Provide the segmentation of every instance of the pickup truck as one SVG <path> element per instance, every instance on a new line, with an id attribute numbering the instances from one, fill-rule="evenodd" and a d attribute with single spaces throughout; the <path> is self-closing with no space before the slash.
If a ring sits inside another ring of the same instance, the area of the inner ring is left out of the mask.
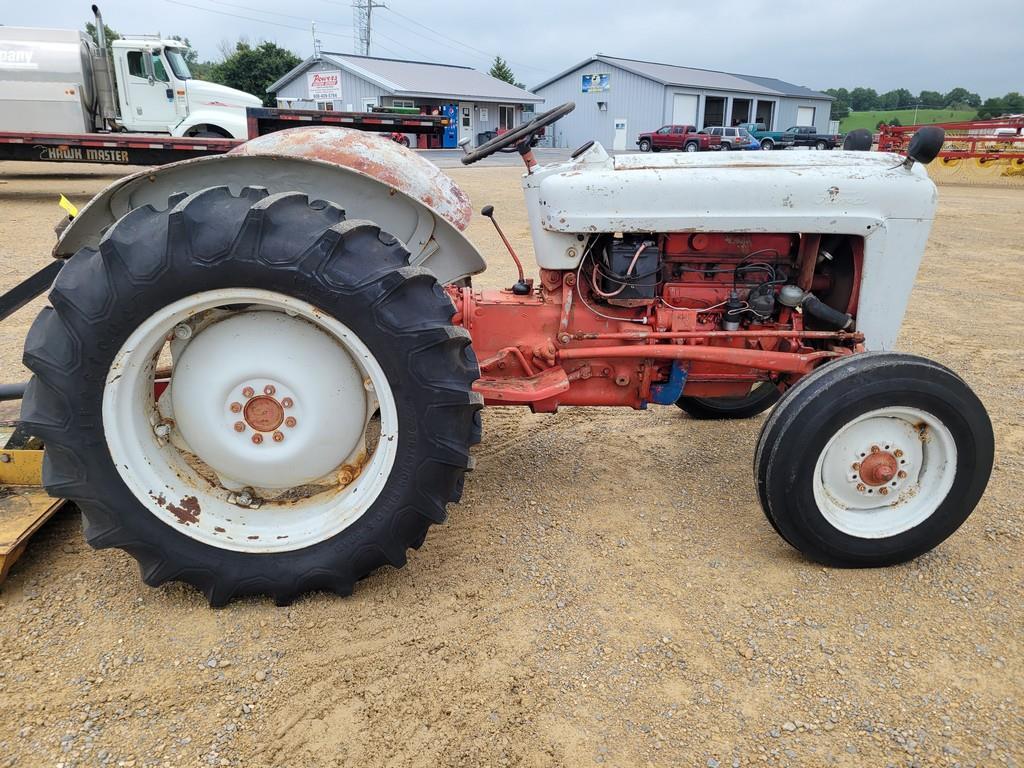
<path id="1" fill-rule="evenodd" d="M 712 149 L 718 149 L 721 142 L 721 137 L 698 132 L 696 127 L 692 125 L 666 125 L 653 132 L 640 134 L 636 143 L 641 152 L 677 149 L 689 152 L 705 151 Z"/>
<path id="2" fill-rule="evenodd" d="M 738 127 L 745 129 L 748 133 L 760 142 L 762 150 L 784 149 L 795 146 L 796 136 L 788 131 L 766 131 L 764 123 L 741 123 Z"/>
<path id="3" fill-rule="evenodd" d="M 794 146 L 801 146 L 812 147 L 818 150 L 832 149 L 841 144 L 842 140 L 841 136 L 834 134 L 826 134 L 818 133 L 817 129 L 813 126 L 794 126 L 787 129 L 785 133 L 793 136 L 794 140 Z"/>

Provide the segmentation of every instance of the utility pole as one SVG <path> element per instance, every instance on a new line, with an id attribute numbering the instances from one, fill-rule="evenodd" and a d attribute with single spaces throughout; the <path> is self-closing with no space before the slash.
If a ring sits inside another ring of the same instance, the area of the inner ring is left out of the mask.
<path id="1" fill-rule="evenodd" d="M 373 8 L 386 8 L 386 4 L 376 2 L 372 0 L 353 0 L 353 30 L 356 52 L 363 55 L 369 56 L 371 52 L 372 12 Z"/>
<path id="2" fill-rule="evenodd" d="M 311 21 L 311 28 L 314 58 L 317 62 L 321 60 L 321 43 L 316 34 L 316 26 L 315 21 Z"/>

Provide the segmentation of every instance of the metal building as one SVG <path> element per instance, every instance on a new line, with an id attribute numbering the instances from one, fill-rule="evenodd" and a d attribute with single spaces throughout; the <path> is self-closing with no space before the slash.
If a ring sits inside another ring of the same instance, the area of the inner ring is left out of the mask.
<path id="1" fill-rule="evenodd" d="M 554 126 L 553 139 L 558 147 L 575 147 L 593 138 L 612 149 L 636 149 L 636 135 L 669 124 L 692 124 L 699 128 L 758 121 L 765 123 L 769 130 L 782 130 L 795 125 L 815 125 L 821 133 L 828 131 L 832 96 L 773 78 L 735 74 L 597 54 L 532 88 L 551 107 L 567 101 L 576 101 L 577 109 Z"/>
<path id="2" fill-rule="evenodd" d="M 474 147 L 481 139 L 517 126 L 531 117 L 535 106 L 543 101 L 541 97 L 479 71 L 467 67 L 329 52 L 323 52 L 317 57 L 310 57 L 286 74 L 267 89 L 282 107 L 355 111 L 369 111 L 377 107 L 418 110 L 425 114 L 448 114 L 455 119 L 453 129 L 445 135 L 443 146 L 454 148 L 461 137 L 469 136 Z"/>

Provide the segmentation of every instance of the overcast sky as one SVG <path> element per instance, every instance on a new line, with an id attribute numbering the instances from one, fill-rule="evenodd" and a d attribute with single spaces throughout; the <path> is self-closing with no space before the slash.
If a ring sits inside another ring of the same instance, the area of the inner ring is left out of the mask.
<path id="1" fill-rule="evenodd" d="M 505 0 L 386 0 L 387 8 L 374 10 L 373 55 L 468 65 L 485 71 L 496 53 L 508 59 L 518 79 L 530 87 L 596 53 L 778 78 L 814 88 L 868 86 L 880 92 L 898 87 L 946 91 L 961 85 L 986 97 L 1024 90 L 1024 14 L 1018 0 L 882 0 L 790 2 L 786 0 L 661 0 L 605 2 L 590 0 L 509 1 Z M 348 0 L 99 0 L 107 25 L 123 33 L 156 32 L 188 36 L 202 59 L 219 59 L 221 44 L 245 36 L 253 41 L 272 40 L 305 58 L 312 53 L 310 21 L 315 19 L 324 50 L 353 52 L 352 9 Z M 87 0 L 0 1 L 0 23 L 20 26 L 81 27 L 92 17 Z"/>

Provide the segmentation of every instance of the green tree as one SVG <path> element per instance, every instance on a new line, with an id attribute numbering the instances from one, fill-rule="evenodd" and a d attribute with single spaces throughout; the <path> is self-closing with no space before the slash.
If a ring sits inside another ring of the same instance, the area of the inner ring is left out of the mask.
<path id="1" fill-rule="evenodd" d="M 262 97 L 265 106 L 273 106 L 275 102 L 274 95 L 267 92 L 267 87 L 302 62 L 294 53 L 271 42 L 265 41 L 254 47 L 240 40 L 233 51 L 224 61 L 213 66 L 209 74 L 210 80 Z"/>
<path id="2" fill-rule="evenodd" d="M 510 84 L 516 85 L 516 80 L 513 72 L 506 61 L 501 56 L 496 56 L 489 72 L 491 76 Z"/>
<path id="3" fill-rule="evenodd" d="M 965 105 L 969 107 L 979 107 L 981 104 L 980 96 L 962 87 L 956 87 L 946 94 L 943 99 L 943 106 L 955 107 L 961 105 Z"/>
<path id="4" fill-rule="evenodd" d="M 1019 113 L 1024 113 L 1024 95 L 1018 92 L 1008 92 L 1003 98 L 1004 105 L 1007 111 L 1014 114 Z"/>
<path id="5" fill-rule="evenodd" d="M 853 111 L 867 111 L 879 108 L 879 98 L 877 93 L 873 88 L 858 87 L 851 90 L 849 94 L 850 98 L 850 106 Z"/>
<path id="6" fill-rule="evenodd" d="M 920 106 L 925 107 L 939 107 L 943 106 L 944 98 L 943 94 L 937 91 L 923 90 L 920 93 L 918 98 Z"/>
<path id="7" fill-rule="evenodd" d="M 831 104 L 830 120 L 841 120 L 847 117 L 851 111 L 848 103 L 837 97 Z"/>
<path id="8" fill-rule="evenodd" d="M 104 23 L 104 30 L 106 41 L 108 56 L 111 52 L 111 45 L 114 40 L 121 39 L 121 35 L 115 30 Z M 97 30 L 96 25 L 92 22 L 87 22 L 85 28 L 86 33 L 90 36 L 94 44 L 98 45 Z"/>
<path id="9" fill-rule="evenodd" d="M 978 118 L 983 119 L 987 119 L 1000 116 L 1010 111 L 1002 98 L 993 97 L 985 100 L 978 110 Z"/>
<path id="10" fill-rule="evenodd" d="M 897 127 L 902 125 L 902 124 L 898 117 L 893 117 L 888 123 L 888 125 Z"/>
<path id="11" fill-rule="evenodd" d="M 830 88 L 823 91 L 827 94 L 833 96 L 836 100 L 844 102 L 848 104 L 850 103 L 850 92 L 845 88 Z"/>

